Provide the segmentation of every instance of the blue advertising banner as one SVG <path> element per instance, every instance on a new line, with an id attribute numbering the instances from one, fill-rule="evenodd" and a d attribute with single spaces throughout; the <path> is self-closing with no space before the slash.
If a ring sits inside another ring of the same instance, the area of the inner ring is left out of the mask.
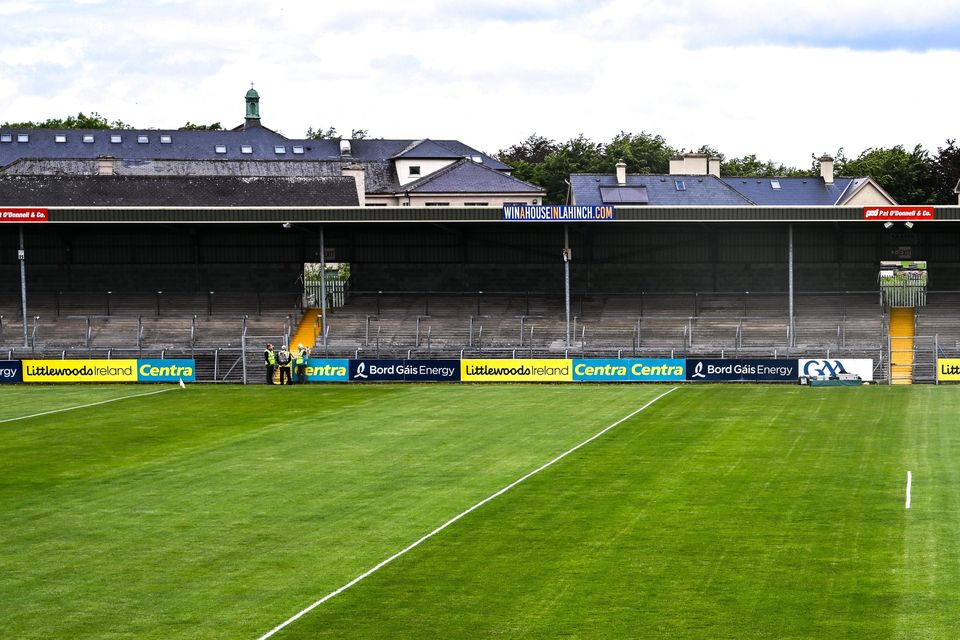
<path id="1" fill-rule="evenodd" d="M 615 207 L 611 205 L 504 205 L 502 212 L 504 221 L 542 222 L 559 221 L 610 221 L 615 220 Z"/>
<path id="2" fill-rule="evenodd" d="M 191 359 L 165 359 L 161 360 L 137 360 L 137 381 L 142 382 L 177 382 L 181 379 L 185 382 L 194 382 L 196 378 L 195 373 L 195 361 Z"/>
<path id="3" fill-rule="evenodd" d="M 686 380 L 691 381 L 763 381 L 767 382 L 780 381 L 797 381 L 799 377 L 797 359 L 686 359 Z"/>
<path id="4" fill-rule="evenodd" d="M 22 365 L 21 361 L 11 361 L 0 361 L 0 384 L 22 383 Z"/>
<path id="5" fill-rule="evenodd" d="M 412 382 L 429 381 L 459 381 L 461 368 L 459 360 L 382 360 L 376 359 L 364 360 L 349 360 L 349 380 L 353 382 L 406 381 Z"/>
<path id="6" fill-rule="evenodd" d="M 345 359 L 330 359 L 308 358 L 307 362 L 306 373 L 308 382 L 317 382 L 348 381 L 349 360 Z"/>
<path id="7" fill-rule="evenodd" d="M 662 381 L 680 381 L 685 380 L 685 360 L 681 359 L 573 359 L 573 381 L 611 382 Z"/>

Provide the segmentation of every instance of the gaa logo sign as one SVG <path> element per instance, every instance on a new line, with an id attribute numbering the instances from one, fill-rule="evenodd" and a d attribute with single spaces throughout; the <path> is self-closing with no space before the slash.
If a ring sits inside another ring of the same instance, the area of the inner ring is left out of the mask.
<path id="1" fill-rule="evenodd" d="M 805 360 L 801 372 L 801 376 L 820 376 L 835 377 L 840 374 L 845 374 L 849 373 L 844 367 L 842 361 L 838 360 Z"/>
<path id="2" fill-rule="evenodd" d="M 857 375 L 862 381 L 870 381 L 874 380 L 872 359 L 800 359 L 799 364 L 800 377 L 818 377 L 835 378 L 843 374 Z"/>

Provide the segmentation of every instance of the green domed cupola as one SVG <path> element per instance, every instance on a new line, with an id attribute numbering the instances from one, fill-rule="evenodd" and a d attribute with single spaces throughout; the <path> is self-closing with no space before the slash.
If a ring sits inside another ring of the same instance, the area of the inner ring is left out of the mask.
<path id="1" fill-rule="evenodd" d="M 247 92 L 245 96 L 246 104 L 246 114 L 245 118 L 248 120 L 260 120 L 259 105 L 259 94 L 253 87 L 253 83 L 251 83 L 251 87 Z"/>

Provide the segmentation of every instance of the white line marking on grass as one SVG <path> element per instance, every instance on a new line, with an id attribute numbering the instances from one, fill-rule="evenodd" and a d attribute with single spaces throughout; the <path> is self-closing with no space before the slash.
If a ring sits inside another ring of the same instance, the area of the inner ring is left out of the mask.
<path id="1" fill-rule="evenodd" d="M 256 640 L 266 640 L 305 615 L 320 605 L 348 589 L 456 522 L 529 478 L 546 469 L 567 456 L 600 437 L 610 430 L 641 412 L 679 387 L 673 387 L 634 411 L 606 427 L 591 437 L 561 454 L 457 515 L 414 542 L 339 588 L 318 600 L 261 636 Z"/>
<path id="2" fill-rule="evenodd" d="M 177 389 L 177 387 L 169 387 L 158 391 L 154 391 L 146 393 L 130 395 L 82 405 L 54 410 L 23 416 L 5 419 L 0 419 L 0 424 L 10 422 L 59 413 L 79 409 L 91 407 L 122 400 L 153 395 Z"/>
<path id="3" fill-rule="evenodd" d="M 907 473 L 906 496 L 905 508 L 910 510 L 911 506 L 911 497 L 912 477 L 912 473 L 908 469 Z"/>

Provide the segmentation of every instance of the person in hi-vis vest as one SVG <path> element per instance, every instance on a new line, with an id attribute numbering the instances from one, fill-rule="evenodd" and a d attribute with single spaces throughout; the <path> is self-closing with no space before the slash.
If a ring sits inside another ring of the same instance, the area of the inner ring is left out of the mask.
<path id="1" fill-rule="evenodd" d="M 273 350 L 273 345 L 268 343 L 266 346 L 264 353 L 264 363 L 266 371 L 266 384 L 274 384 L 273 380 L 276 367 L 276 356 Z"/>
<path id="2" fill-rule="evenodd" d="M 298 351 L 295 360 L 295 370 L 298 384 L 305 384 L 307 381 L 307 372 L 306 374 L 307 365 L 310 354 L 310 349 L 305 347 L 302 343 L 298 345 Z"/>
<path id="3" fill-rule="evenodd" d="M 279 368 L 279 384 L 282 385 L 286 384 L 288 385 L 292 384 L 292 359 L 290 354 L 286 347 L 282 347 L 277 357 L 277 364 Z"/>

